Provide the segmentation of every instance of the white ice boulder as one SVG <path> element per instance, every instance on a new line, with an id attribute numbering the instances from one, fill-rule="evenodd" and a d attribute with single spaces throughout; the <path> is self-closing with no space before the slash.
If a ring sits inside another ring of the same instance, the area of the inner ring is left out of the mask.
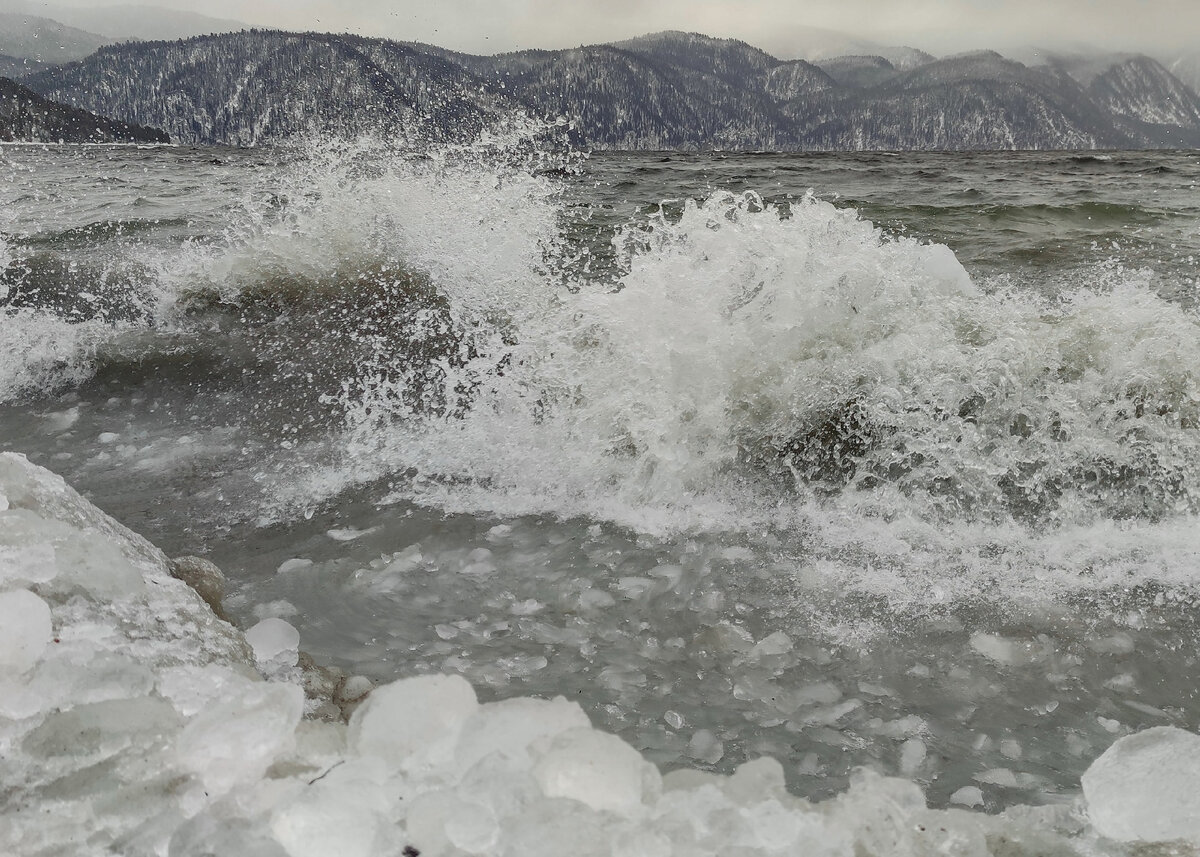
<path id="1" fill-rule="evenodd" d="M 75 538 L 57 540 L 54 546 L 57 565 L 60 571 L 57 582 L 60 586 L 69 583 L 79 587 L 97 600 L 106 601 L 128 600 L 141 594 L 145 586 L 142 572 L 133 564 L 120 547 L 107 541 L 82 541 Z"/>
<path id="2" fill-rule="evenodd" d="M 270 827 L 274 836 L 291 857 L 372 857 L 379 854 L 395 853 L 396 849 L 388 846 L 389 832 L 388 815 L 389 807 L 379 788 L 373 782 L 349 779 L 335 779 L 328 782 L 322 780 L 305 789 L 297 799 L 278 808 L 271 818 Z"/>
<path id="3" fill-rule="evenodd" d="M 1107 838 L 1123 841 L 1163 841 L 1185 839 L 1200 843 L 1200 736 L 1174 727 L 1155 727 L 1118 740 L 1088 768 L 1081 778 L 1090 820 L 1096 831 Z"/>
<path id="4" fill-rule="evenodd" d="M 463 724 L 480 708 L 474 690 L 464 678 L 453 675 L 433 675 L 405 679 L 375 689 L 350 718 L 348 740 L 355 753 L 377 760 L 394 769 L 414 772 L 445 764 L 452 758 Z"/>
<path id="5" fill-rule="evenodd" d="M 266 618 L 256 624 L 245 632 L 246 639 L 252 647 L 256 661 L 261 663 L 284 659 L 294 665 L 298 656 L 300 636 L 296 628 L 281 618 Z"/>
<path id="6" fill-rule="evenodd" d="M 414 842 L 419 842 L 422 853 L 439 854 L 452 849 L 469 854 L 485 855 L 495 853 L 500 834 L 500 828 L 493 812 L 488 806 L 460 798 L 450 791 L 440 790 L 425 793 L 415 798 L 410 805 L 406 821 L 407 832 Z"/>
<path id="7" fill-rule="evenodd" d="M 52 637 L 51 610 L 45 601 L 34 593 L 24 589 L 0 593 L 0 674 L 23 674 L 32 668 L 42 656 Z"/>
<path id="8" fill-rule="evenodd" d="M 225 793 L 235 786 L 261 778 L 277 757 L 293 747 L 295 730 L 303 713 L 304 698 L 302 689 L 295 685 L 258 682 L 245 679 L 228 685 L 229 698 L 207 708 L 189 721 L 177 738 L 175 750 L 179 764 L 202 782 L 209 798 Z"/>
<path id="9" fill-rule="evenodd" d="M 495 754 L 529 768 L 528 747 L 540 739 L 549 739 L 568 730 L 589 727 L 591 723 L 579 705 L 559 697 L 551 701 L 523 698 L 508 699 L 483 706 L 464 725 L 456 752 L 456 759 L 461 770 L 466 771 L 486 757 Z"/>
<path id="10" fill-rule="evenodd" d="M 538 762 L 533 771 L 534 777 L 546 796 L 576 800 L 598 811 L 606 811 L 626 816 L 635 816 L 647 797 L 656 798 L 661 788 L 661 778 L 656 770 L 634 749 L 616 736 L 590 729 L 575 729 L 562 734 L 554 740 L 549 750 Z"/>
<path id="11" fill-rule="evenodd" d="M 25 586 L 50 582 L 58 573 L 54 547 L 45 541 L 47 536 L 45 522 L 38 516 L 28 510 L 18 509 L 0 509 L 0 587 Z"/>

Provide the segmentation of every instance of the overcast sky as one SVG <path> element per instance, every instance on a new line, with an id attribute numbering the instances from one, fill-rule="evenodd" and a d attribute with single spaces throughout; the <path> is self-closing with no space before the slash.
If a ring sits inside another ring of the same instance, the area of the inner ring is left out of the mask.
<path id="1" fill-rule="evenodd" d="M 345 31 L 427 42 L 470 52 L 487 53 L 534 47 L 553 48 L 608 41 L 663 29 L 680 29 L 743 39 L 788 59 L 812 39 L 798 31 L 804 27 L 829 28 L 887 44 L 907 44 L 940 54 L 983 47 L 1079 44 L 1126 50 L 1172 50 L 1200 46 L 1200 0 L 149 0 L 144 3 L 241 20 L 253 25 L 308 30 Z M 112 0 L 55 0 L 63 5 L 98 7 L 112 4 Z"/>

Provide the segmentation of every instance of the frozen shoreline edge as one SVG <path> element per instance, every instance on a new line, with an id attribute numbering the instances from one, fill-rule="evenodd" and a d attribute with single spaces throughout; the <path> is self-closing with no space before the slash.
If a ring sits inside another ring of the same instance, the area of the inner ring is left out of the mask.
<path id="1" fill-rule="evenodd" d="M 930 810 L 917 784 L 862 772 L 843 795 L 815 805 L 786 793 L 778 761 L 758 758 L 727 777 L 686 769 L 663 776 L 630 745 L 595 728 L 575 703 L 519 698 L 480 706 L 471 687 L 458 676 L 427 676 L 384 684 L 361 703 L 333 708 L 341 678 L 310 663 L 288 675 L 293 681 L 263 681 L 244 633 L 218 618 L 211 601 L 184 583 L 191 560 L 173 560 L 78 495 L 61 478 L 13 453 L 0 454 L 0 757 L 0 852 L 14 854 L 315 855 L 599 854 L 790 854 L 1047 854 L 1126 854 L 1131 842 L 1176 839 L 1191 854 L 1200 838 L 1200 738 L 1175 728 L 1154 729 L 1121 740 L 1083 775 L 1088 799 L 1053 807 L 1017 807 L 995 816 L 961 810 Z"/>

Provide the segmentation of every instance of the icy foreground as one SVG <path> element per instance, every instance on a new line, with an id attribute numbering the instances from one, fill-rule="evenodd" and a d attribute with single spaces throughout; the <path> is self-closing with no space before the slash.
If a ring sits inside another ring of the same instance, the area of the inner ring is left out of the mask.
<path id="1" fill-rule="evenodd" d="M 786 794 L 782 768 L 775 760 L 757 759 L 725 778 L 690 770 L 662 775 L 622 740 L 591 728 L 583 710 L 567 700 L 514 699 L 480 706 L 471 687 L 457 676 L 425 676 L 377 688 L 344 724 L 305 719 L 304 691 L 295 683 L 262 680 L 254 664 L 275 661 L 295 645 L 286 628 L 260 627 L 248 640 L 170 573 L 169 560 L 151 544 L 115 523 L 52 474 L 13 454 L 0 455 L 0 855 L 251 855 L 255 857 L 443 854 L 536 855 L 712 855 L 1126 854 L 1141 841 L 1182 840 L 1176 854 L 1200 845 L 1200 737 L 1174 728 L 1154 729 L 1120 740 L 1083 775 L 1083 797 L 1070 806 L 1014 809 L 1000 815 L 927 809 L 918 785 L 865 773 L 839 798 L 815 805 Z"/>

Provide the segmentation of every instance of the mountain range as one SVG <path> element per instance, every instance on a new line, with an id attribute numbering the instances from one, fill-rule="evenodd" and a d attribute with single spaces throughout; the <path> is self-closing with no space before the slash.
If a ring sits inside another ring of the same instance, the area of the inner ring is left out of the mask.
<path id="1" fill-rule="evenodd" d="M 86 111 L 49 101 L 11 80 L 0 78 L 0 141 L 63 142 L 108 142 L 166 143 L 170 141 L 163 132 L 96 116 Z"/>
<path id="2" fill-rule="evenodd" d="M 32 31 L 42 31 L 40 38 L 54 35 L 55 29 L 62 28 L 84 34 L 86 38 L 99 44 L 135 40 L 173 39 L 246 29 L 248 25 L 240 21 L 216 18 L 194 12 L 137 4 L 107 5 L 96 7 L 71 6 L 28 0 L 0 0 L 0 33 L 14 33 L 26 36 Z"/>
<path id="3" fill-rule="evenodd" d="M 1200 145 L 1200 101 L 1192 87 L 1159 61 L 1140 54 L 1041 54 L 1026 64 L 987 50 L 938 59 L 913 49 L 892 49 L 887 55 L 851 55 L 811 61 L 782 60 L 743 42 L 678 32 L 660 33 L 611 44 L 476 57 L 428 45 L 359 36 L 252 30 L 171 41 L 107 44 L 80 60 L 31 72 L 21 82 L 42 96 L 125 122 L 161 128 L 178 142 L 253 145 L 300 134 L 382 132 L 438 138 L 470 136 L 498 115 L 515 110 L 569 120 L 579 145 L 600 149 L 839 150 L 854 149 L 1059 149 L 1185 147 Z M 1187 58 L 1178 59 L 1177 71 L 1190 76 Z"/>
<path id="4" fill-rule="evenodd" d="M 83 58 L 111 40 L 102 36 L 63 24 L 54 19 L 8 12 L 0 12 L 0 55 L 12 60 L 31 60 L 39 64 L 60 64 Z"/>

